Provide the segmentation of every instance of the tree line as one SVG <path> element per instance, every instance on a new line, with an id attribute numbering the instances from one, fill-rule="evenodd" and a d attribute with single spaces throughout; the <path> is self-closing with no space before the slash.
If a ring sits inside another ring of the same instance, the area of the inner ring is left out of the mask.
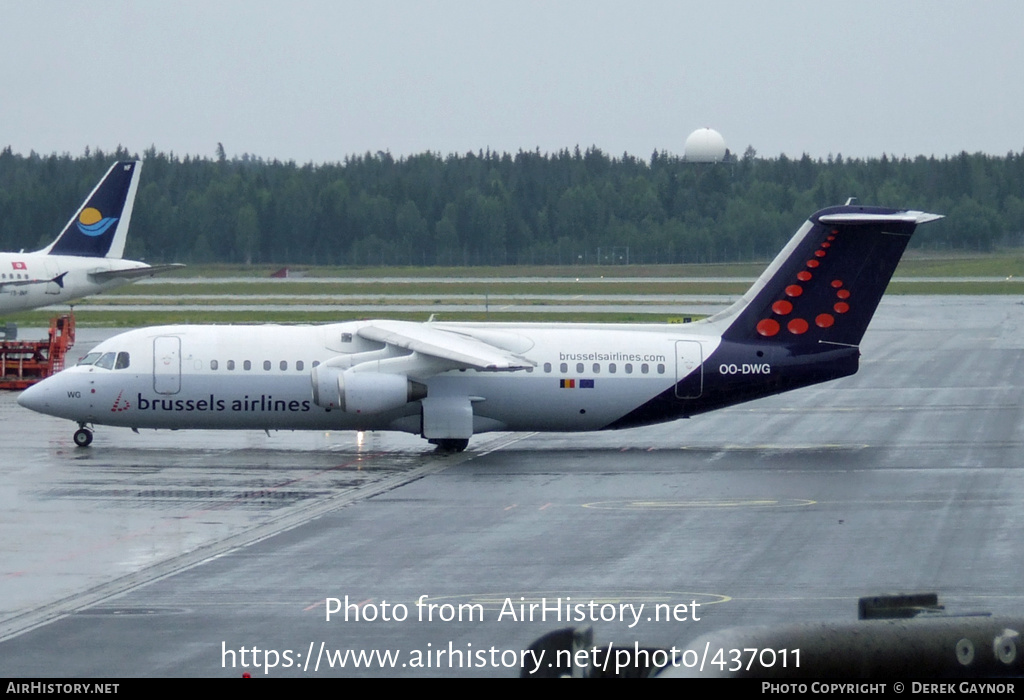
<path id="1" fill-rule="evenodd" d="M 753 148 L 716 164 L 692 163 L 661 151 L 645 159 L 626 154 L 615 158 L 596 148 L 542 152 L 441 154 L 427 153 L 397 158 L 386 152 L 352 156 L 339 163 L 301 164 L 243 156 L 228 159 L 219 143 L 215 157 L 178 156 L 151 148 L 141 154 L 144 163 L 126 255 L 151 262 L 349 265 L 503 265 L 701 263 L 763 259 L 772 257 L 810 213 L 857 196 L 858 202 L 944 213 L 946 218 L 919 231 L 912 245 L 922 248 L 979 251 L 1024 245 L 1024 154 L 1010 152 L 1005 157 L 964 153 L 948 157 L 813 158 L 759 158 Z M 111 153 L 87 149 L 82 156 L 17 154 L 7 146 L 0 153 L 0 250 L 38 249 L 48 243 L 114 160 L 140 158 L 120 148 Z"/>

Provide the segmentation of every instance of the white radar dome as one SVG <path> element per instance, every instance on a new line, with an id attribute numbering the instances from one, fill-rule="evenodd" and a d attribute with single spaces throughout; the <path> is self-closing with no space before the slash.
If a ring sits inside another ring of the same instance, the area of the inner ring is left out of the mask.
<path id="1" fill-rule="evenodd" d="M 721 134 L 711 128 L 701 128 L 691 133 L 686 140 L 684 150 L 685 161 L 696 162 L 718 162 L 724 159 L 726 152 L 726 144 Z"/>

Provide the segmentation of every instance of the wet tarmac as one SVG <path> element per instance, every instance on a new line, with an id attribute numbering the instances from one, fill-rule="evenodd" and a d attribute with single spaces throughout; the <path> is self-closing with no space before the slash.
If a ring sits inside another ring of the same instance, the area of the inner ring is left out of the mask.
<path id="1" fill-rule="evenodd" d="M 708 631 L 738 625 L 854 620 L 859 595 L 933 590 L 952 610 L 1020 615 L 1024 606 L 1024 566 L 1017 543 L 1024 519 L 1024 305 L 1015 297 L 889 297 L 865 338 L 861 371 L 853 377 L 684 421 L 619 433 L 479 435 L 461 456 L 438 456 L 419 438 L 397 434 L 154 432 L 100 429 L 87 451 L 71 446 L 73 424 L 33 414 L 0 395 L 5 457 L 0 476 L 0 676 L 239 676 L 244 672 L 274 676 L 515 676 L 514 653 L 545 632 L 569 625 L 593 625 L 598 640 L 678 647 Z"/>

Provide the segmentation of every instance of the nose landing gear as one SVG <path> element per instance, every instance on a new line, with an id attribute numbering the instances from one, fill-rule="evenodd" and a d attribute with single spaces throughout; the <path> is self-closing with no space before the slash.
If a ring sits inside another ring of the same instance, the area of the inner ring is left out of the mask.
<path id="1" fill-rule="evenodd" d="M 93 442 L 93 432 L 86 427 L 85 424 L 79 424 L 79 429 L 74 433 L 73 438 L 75 445 L 79 447 L 87 447 Z"/>

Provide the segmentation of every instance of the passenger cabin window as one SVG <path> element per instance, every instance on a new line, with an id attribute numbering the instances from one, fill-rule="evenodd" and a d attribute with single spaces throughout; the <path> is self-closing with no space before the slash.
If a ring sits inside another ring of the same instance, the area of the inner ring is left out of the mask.
<path id="1" fill-rule="evenodd" d="M 228 360 L 226 364 L 226 369 L 232 372 L 235 368 L 235 364 L 234 360 Z"/>
<path id="2" fill-rule="evenodd" d="M 563 375 L 568 373 L 568 367 L 567 363 L 561 363 L 560 366 L 560 371 Z"/>
<path id="3" fill-rule="evenodd" d="M 649 366 L 647 363 L 643 363 L 642 365 L 641 363 L 641 373 L 645 374 L 649 373 Z"/>
<path id="4" fill-rule="evenodd" d="M 617 368 L 615 363 L 610 363 L 609 366 L 609 373 L 613 374 L 616 373 Z"/>
<path id="5" fill-rule="evenodd" d="M 584 371 L 584 364 L 582 363 L 577 363 L 576 368 L 576 372 L 581 375 Z"/>
<path id="6" fill-rule="evenodd" d="M 633 372 L 633 365 L 630 363 L 626 363 L 624 367 L 626 375 L 627 374 L 632 374 Z"/>
<path id="7" fill-rule="evenodd" d="M 251 361 L 247 360 L 243 362 L 243 369 L 247 371 L 251 369 L 252 365 Z"/>
<path id="8" fill-rule="evenodd" d="M 217 370 L 219 365 L 218 366 L 218 361 L 214 359 L 215 360 L 210 360 L 210 369 L 213 370 Z"/>
<path id="9" fill-rule="evenodd" d="M 283 360 L 281 361 L 280 362 L 280 370 L 282 371 L 286 371 L 288 367 L 288 362 Z"/>
<path id="10" fill-rule="evenodd" d="M 546 362 L 548 363 L 544 363 L 544 372 L 547 373 L 551 373 L 552 369 L 552 366 L 550 362 Z"/>
<path id="11" fill-rule="evenodd" d="M 270 371 L 272 367 L 272 365 L 271 361 L 267 360 L 266 359 L 263 363 L 263 369 L 266 371 Z"/>
<path id="12" fill-rule="evenodd" d="M 304 362 L 300 360 L 296 361 L 296 365 L 295 366 L 297 371 L 302 371 L 304 368 Z"/>

